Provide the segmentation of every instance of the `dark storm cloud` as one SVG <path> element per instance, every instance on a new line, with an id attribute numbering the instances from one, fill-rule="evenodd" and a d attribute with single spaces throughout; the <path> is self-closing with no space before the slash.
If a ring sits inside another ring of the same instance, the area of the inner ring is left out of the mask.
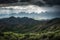
<path id="1" fill-rule="evenodd" d="M 27 2 L 31 4 L 42 6 L 47 5 L 47 4 L 50 5 L 60 5 L 60 0 L 20 0 L 20 2 Z M 0 0 L 0 3 L 11 3 L 18 2 L 18 0 Z"/>
<path id="2" fill-rule="evenodd" d="M 52 5 L 60 5 L 60 0 L 44 0 L 47 4 Z"/>
<path id="3" fill-rule="evenodd" d="M 0 0 L 0 3 L 11 3 L 18 2 L 18 0 L 4 0 Z M 30 2 L 32 0 L 19 0 L 21 2 Z"/>
<path id="4" fill-rule="evenodd" d="M 22 0 L 19 2 L 30 2 L 32 0 Z"/>
<path id="5" fill-rule="evenodd" d="M 17 0 L 0 0 L 0 4 L 9 3 L 17 2 Z"/>

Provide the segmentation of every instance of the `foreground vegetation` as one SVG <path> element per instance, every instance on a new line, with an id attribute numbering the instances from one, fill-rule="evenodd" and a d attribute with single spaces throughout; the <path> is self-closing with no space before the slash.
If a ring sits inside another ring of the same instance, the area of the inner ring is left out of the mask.
<path id="1" fill-rule="evenodd" d="M 6 32 L 0 33 L 0 40 L 60 40 L 60 31 L 57 31 L 53 32 L 47 32 L 35 33 L 23 33 L 25 34 L 20 33 L 8 32 Z"/>

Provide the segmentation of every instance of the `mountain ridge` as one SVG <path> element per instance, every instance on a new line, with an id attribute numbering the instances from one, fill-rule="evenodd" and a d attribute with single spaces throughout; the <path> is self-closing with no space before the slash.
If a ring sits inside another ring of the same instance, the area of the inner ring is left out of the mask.
<path id="1" fill-rule="evenodd" d="M 60 26 L 57 25 L 60 25 L 60 18 L 56 18 L 51 20 L 45 21 L 47 20 L 43 21 L 45 20 L 41 21 L 35 20 L 30 18 L 24 17 L 25 18 L 21 18 L 9 17 L 11 18 L 0 19 L 0 31 L 2 32 L 6 31 L 10 31 L 22 33 L 29 32 L 35 32 L 48 31 L 46 30 L 50 31 L 53 30 L 51 31 L 58 30 L 60 30 L 59 27 L 60 29 Z M 58 29 L 56 29 L 56 28 L 57 28 Z"/>

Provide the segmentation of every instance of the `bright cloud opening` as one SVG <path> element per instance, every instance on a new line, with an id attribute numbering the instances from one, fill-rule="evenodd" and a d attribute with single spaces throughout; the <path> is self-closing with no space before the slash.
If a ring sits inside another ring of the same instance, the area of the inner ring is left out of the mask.
<path id="1" fill-rule="evenodd" d="M 46 12 L 47 10 L 42 7 L 37 6 L 33 5 L 29 5 L 27 6 L 12 6 L 6 7 L 2 7 L 0 11 L 1 11 L 1 13 L 14 13 L 25 12 L 30 13 L 34 12 L 37 13 Z M 2 11 L 3 11 L 4 12 L 2 12 Z"/>

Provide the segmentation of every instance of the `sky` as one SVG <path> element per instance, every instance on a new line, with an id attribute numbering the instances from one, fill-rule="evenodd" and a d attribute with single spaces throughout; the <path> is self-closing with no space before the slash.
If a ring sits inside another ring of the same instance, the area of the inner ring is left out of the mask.
<path id="1" fill-rule="evenodd" d="M 17 16 L 17 17 L 30 17 L 30 18 L 33 18 L 37 20 L 41 20 L 41 19 L 51 19 L 52 18 L 60 17 L 60 0 L 18 0 L 19 1 L 15 0 L 14 2 L 13 0 L 10 0 L 11 1 L 7 0 L 6 2 L 5 0 L 0 0 L 0 5 L 1 7 L 0 7 L 0 18 L 8 17 L 11 16 L 10 14 L 13 14 L 16 13 L 16 15 L 14 15 L 14 16 Z M 5 6 L 3 4 L 6 4 L 7 3 L 8 5 L 5 5 Z M 13 2 L 13 3 L 9 4 L 10 2 Z M 20 13 L 23 12 L 24 14 Z M 19 16 L 17 15 L 20 14 Z M 8 16 L 7 14 L 9 14 Z M 21 14 L 23 14 L 21 15 Z M 20 1 L 20 2 L 19 2 Z M 2 5 L 2 6 L 1 5 Z M 13 6 L 14 5 L 14 6 Z M 5 15 L 5 16 L 4 15 Z M 13 15 L 12 16 L 13 16 Z"/>

